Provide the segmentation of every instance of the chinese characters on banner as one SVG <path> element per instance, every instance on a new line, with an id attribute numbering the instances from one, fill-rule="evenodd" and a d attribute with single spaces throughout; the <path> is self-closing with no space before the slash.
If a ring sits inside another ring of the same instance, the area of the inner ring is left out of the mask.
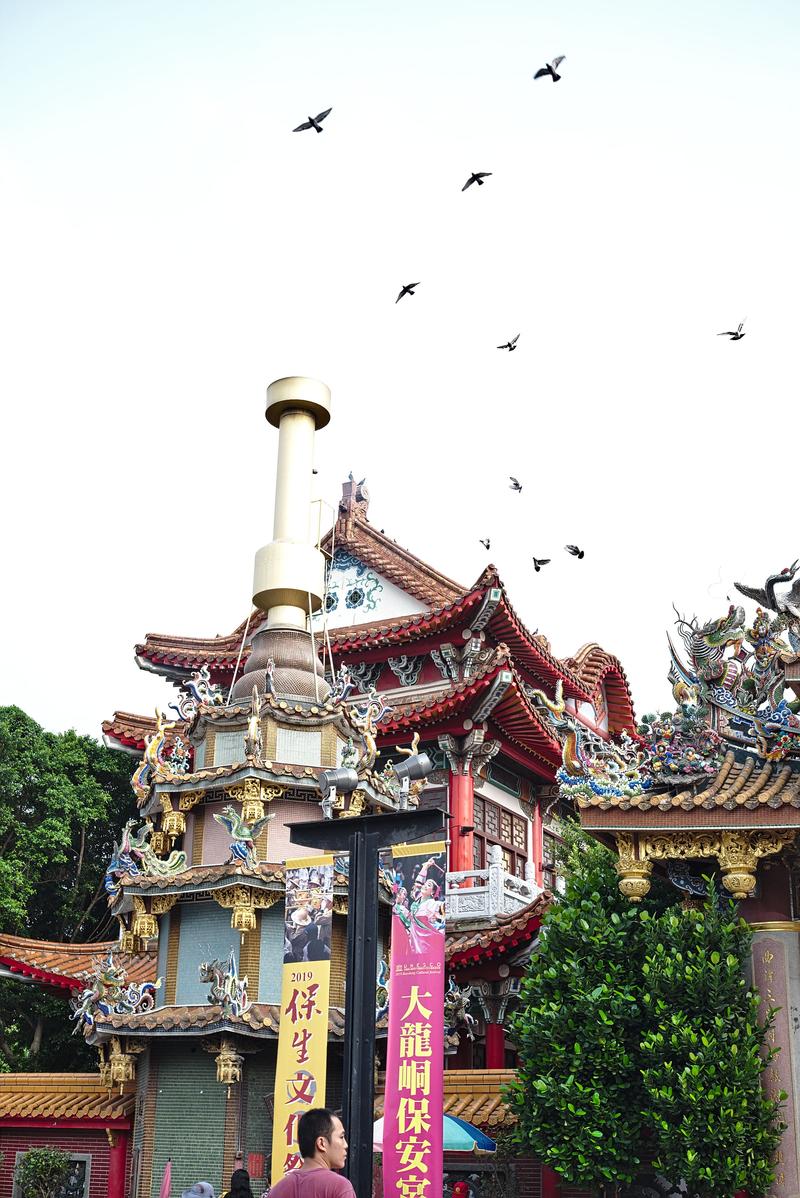
<path id="1" fill-rule="evenodd" d="M 441 1198 L 443 1182 L 443 1107 L 445 886 L 446 862 L 444 842 L 397 846 L 384 873 L 393 895 L 386 1086 L 383 1141 L 384 1198 Z"/>
<path id="2" fill-rule="evenodd" d="M 286 897 L 282 989 L 274 1105 L 271 1178 L 274 1185 L 285 1173 L 301 1164 L 297 1143 L 297 1124 L 301 1115 L 311 1107 L 325 1106 L 331 942 L 333 903 L 333 857 L 327 855 L 286 862 Z"/>

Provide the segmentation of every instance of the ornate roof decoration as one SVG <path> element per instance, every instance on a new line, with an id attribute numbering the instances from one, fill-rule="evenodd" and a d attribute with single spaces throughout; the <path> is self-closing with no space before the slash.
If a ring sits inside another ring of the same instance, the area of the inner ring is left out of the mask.
<path id="1" fill-rule="evenodd" d="M 562 795 L 575 799 L 580 807 L 627 810 L 756 810 L 800 807 L 800 720 L 797 709 L 794 648 L 781 640 L 783 630 L 800 637 L 800 616 L 793 609 L 800 601 L 800 582 L 793 582 L 796 565 L 769 578 L 763 591 L 735 584 L 743 594 L 763 600 L 778 615 L 774 619 L 760 606 L 750 622 L 741 606 L 731 604 L 724 615 L 701 624 L 695 616 L 689 620 L 676 611 L 676 626 L 682 653 L 670 637 L 670 680 L 678 707 L 674 712 L 644 716 L 635 739 L 624 733 L 606 744 L 593 739 L 573 721 L 566 719 L 563 764 L 557 775 Z M 780 583 L 792 583 L 788 596 L 776 597 L 775 588 Z"/>
<path id="2" fill-rule="evenodd" d="M 199 969 L 201 981 L 211 983 L 207 1001 L 213 1006 L 218 1006 L 224 1019 L 244 1017 L 253 1005 L 247 993 L 248 977 L 239 978 L 233 948 L 226 963 L 218 959 L 200 963 Z"/>
<path id="3" fill-rule="evenodd" d="M 161 987 L 162 979 L 137 983 L 129 981 L 124 968 L 114 962 L 113 951 L 109 950 L 105 959 L 96 958 L 93 964 L 93 971 L 87 980 L 89 984 L 81 993 L 73 998 L 71 1003 L 73 1010 L 72 1019 L 89 1029 L 93 1028 L 97 1019 L 112 1014 L 134 1014 L 152 1010 L 155 1005 L 155 993 Z"/>

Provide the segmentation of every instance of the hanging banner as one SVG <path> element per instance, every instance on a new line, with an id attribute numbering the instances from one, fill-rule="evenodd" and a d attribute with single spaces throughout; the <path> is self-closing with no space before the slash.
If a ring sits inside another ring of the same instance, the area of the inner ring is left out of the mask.
<path id="1" fill-rule="evenodd" d="M 443 1093 L 446 853 L 443 841 L 394 847 L 391 868 L 383 872 L 393 894 L 389 991 L 389 1016 L 383 1136 L 383 1198 L 440 1198 L 443 1185 Z"/>
<path id="2" fill-rule="evenodd" d="M 274 1105 L 271 1178 L 274 1185 L 284 1174 L 301 1165 L 297 1142 L 297 1121 L 307 1109 L 325 1105 L 333 892 L 333 856 L 324 856 L 287 861 L 285 869 L 286 889 L 283 971 Z"/>

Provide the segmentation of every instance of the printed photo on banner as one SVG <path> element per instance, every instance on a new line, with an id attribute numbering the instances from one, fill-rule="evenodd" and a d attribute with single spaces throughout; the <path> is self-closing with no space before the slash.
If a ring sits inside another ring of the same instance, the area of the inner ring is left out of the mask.
<path id="1" fill-rule="evenodd" d="M 326 864 L 296 869 L 287 873 L 286 888 L 286 905 L 283 964 L 330 960 L 333 905 L 333 864 Z"/>
<path id="2" fill-rule="evenodd" d="M 403 930 L 414 951 L 421 953 L 430 937 L 445 937 L 445 909 L 444 892 L 446 873 L 444 854 L 435 854 L 421 860 L 417 857 L 391 857 L 383 867 L 384 880 L 391 891 L 393 900 L 393 914 L 399 921 L 399 929 Z"/>

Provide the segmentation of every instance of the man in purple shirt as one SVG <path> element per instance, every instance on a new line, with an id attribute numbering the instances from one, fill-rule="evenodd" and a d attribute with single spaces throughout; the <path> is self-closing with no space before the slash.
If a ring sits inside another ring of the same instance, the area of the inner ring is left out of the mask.
<path id="1" fill-rule="evenodd" d="M 343 1168 L 346 1162 L 348 1148 L 343 1125 L 338 1116 L 324 1108 L 311 1108 L 299 1119 L 297 1129 L 299 1152 L 303 1159 L 301 1167 L 288 1173 L 271 1188 L 269 1198 L 355 1198 L 355 1192 L 350 1182 L 335 1171 Z"/>

